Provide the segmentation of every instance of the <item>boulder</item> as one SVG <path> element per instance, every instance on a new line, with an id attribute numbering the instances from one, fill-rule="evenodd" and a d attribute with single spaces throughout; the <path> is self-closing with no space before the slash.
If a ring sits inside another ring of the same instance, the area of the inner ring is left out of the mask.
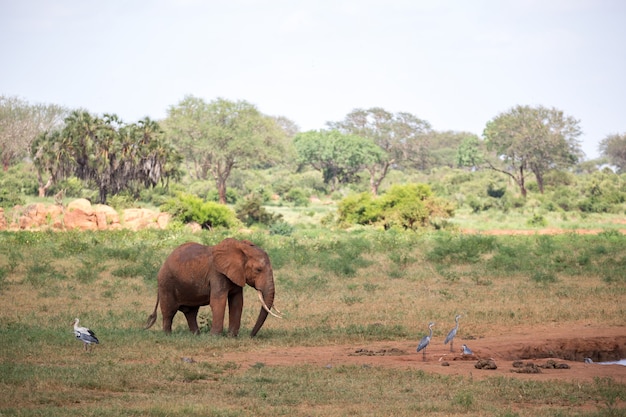
<path id="1" fill-rule="evenodd" d="M 61 205 L 54 204 L 47 206 L 41 203 L 32 204 L 26 207 L 15 206 L 12 212 L 12 219 L 7 220 L 4 209 L 0 208 L 0 230 L 33 230 L 51 228 L 58 230 L 115 230 L 125 228 L 137 231 L 144 228 L 151 228 L 166 229 L 171 219 L 170 214 L 152 210 L 139 208 L 126 209 L 120 214 L 112 207 L 100 204 L 93 205 L 86 199 L 78 199 L 69 203 L 65 211 Z"/>
<path id="2" fill-rule="evenodd" d="M 85 213 L 87 214 L 91 214 L 93 212 L 93 208 L 89 200 L 82 198 L 80 199 L 74 200 L 67 205 L 67 211 L 71 212 L 72 211 L 76 209 L 80 209 L 81 210 Z"/>
<path id="3" fill-rule="evenodd" d="M 90 212 L 86 212 L 79 208 L 74 208 L 74 209 L 65 213 L 64 218 L 64 224 L 66 229 L 71 230 L 77 229 L 80 230 L 98 230 L 98 225 L 96 215 L 92 209 Z"/>

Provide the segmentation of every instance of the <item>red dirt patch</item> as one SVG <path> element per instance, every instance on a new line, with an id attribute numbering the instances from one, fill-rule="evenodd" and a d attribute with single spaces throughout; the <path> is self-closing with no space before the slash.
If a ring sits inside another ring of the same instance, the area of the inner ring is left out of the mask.
<path id="1" fill-rule="evenodd" d="M 566 328 L 555 327 L 499 329 L 491 336 L 473 340 L 463 339 L 462 335 L 455 340 L 455 353 L 450 353 L 448 345 L 444 345 L 442 340 L 434 339 L 426 351 L 426 362 L 415 350 L 417 341 L 396 341 L 356 343 L 351 345 L 339 345 L 316 347 L 297 347 L 263 348 L 254 353 L 228 353 L 216 358 L 208 352 L 205 358 L 195 358 L 199 361 L 231 361 L 242 364 L 242 370 L 261 362 L 266 366 L 289 366 L 306 364 L 323 367 L 332 367 L 346 365 L 416 369 L 441 374 L 483 378 L 497 375 L 540 380 L 590 381 L 597 377 L 609 377 L 626 384 L 626 366 L 616 365 L 585 364 L 583 359 L 588 356 L 596 361 L 615 360 L 626 357 L 626 327 L 598 328 L 580 325 Z M 512 362 L 520 360 L 537 365 L 541 370 L 537 373 L 518 372 Z M 482 370 L 475 367 L 479 359 L 493 359 L 498 367 L 494 370 Z M 460 347 L 465 342 L 474 352 L 474 357 L 461 356 Z M 569 365 L 569 369 L 560 369 L 562 364 Z M 553 368 L 552 362 L 560 366 Z"/>

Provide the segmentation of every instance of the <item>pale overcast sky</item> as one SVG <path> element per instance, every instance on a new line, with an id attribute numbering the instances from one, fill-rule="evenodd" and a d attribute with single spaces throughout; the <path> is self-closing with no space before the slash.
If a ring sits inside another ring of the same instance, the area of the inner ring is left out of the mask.
<path id="1" fill-rule="evenodd" d="M 392 112 L 406 111 L 430 122 L 435 130 L 467 131 L 481 135 L 487 121 L 518 104 L 555 107 L 581 121 L 583 148 L 589 160 L 598 156 L 598 142 L 611 133 L 626 133 L 626 0 L 309 0 L 206 0 L 104 0 L 0 0 L 0 95 L 18 96 L 32 103 L 49 103 L 101 113 L 115 113 L 130 123 L 147 116 L 158 120 L 165 117 L 168 108 L 190 94 L 209 101 L 218 97 L 251 102 L 264 114 L 288 117 L 304 131 L 325 128 L 325 122 L 342 120 L 353 108 L 381 107 Z"/>

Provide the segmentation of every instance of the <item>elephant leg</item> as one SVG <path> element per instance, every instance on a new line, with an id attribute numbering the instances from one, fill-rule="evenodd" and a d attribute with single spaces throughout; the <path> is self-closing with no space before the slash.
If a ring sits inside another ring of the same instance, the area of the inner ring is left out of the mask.
<path id="1" fill-rule="evenodd" d="M 186 318 L 190 331 L 195 334 L 199 334 L 199 330 L 197 322 L 197 315 L 200 307 L 181 306 L 180 311 L 182 311 Z"/>
<path id="2" fill-rule="evenodd" d="M 230 294 L 228 303 L 229 307 L 229 328 L 228 335 L 233 337 L 237 337 L 240 326 L 243 306 L 243 291 L 239 291 L 234 294 Z"/>
<path id="3" fill-rule="evenodd" d="M 227 300 L 225 296 L 222 300 L 221 298 L 211 299 L 210 305 L 212 312 L 212 321 L 211 334 L 216 335 L 220 335 L 223 331 L 226 302 Z"/>
<path id="4" fill-rule="evenodd" d="M 163 329 L 165 333 L 170 334 L 172 330 L 172 326 L 173 318 L 176 314 L 176 310 L 170 311 L 165 311 L 163 308 L 162 311 Z"/>

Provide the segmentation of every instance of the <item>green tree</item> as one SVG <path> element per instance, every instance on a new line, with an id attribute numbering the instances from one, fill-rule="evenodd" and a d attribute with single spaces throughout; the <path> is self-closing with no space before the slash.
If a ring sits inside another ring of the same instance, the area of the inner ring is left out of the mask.
<path id="1" fill-rule="evenodd" d="M 540 193 L 544 192 L 544 176 L 550 169 L 560 169 L 574 165 L 582 155 L 578 138 L 581 133 L 578 121 L 572 117 L 564 115 L 562 111 L 552 108 L 523 106 L 519 105 L 488 122 L 483 133 L 488 149 L 494 151 L 504 164 L 505 168 L 500 168 L 488 161 L 490 168 L 510 176 L 518 185 L 523 196 L 527 196 L 526 181 L 527 172 L 532 172 L 536 178 Z"/>
<path id="2" fill-rule="evenodd" d="M 618 172 L 622 173 L 626 172 L 626 134 L 611 134 L 602 140 L 599 145 L 599 149 L 601 153 L 610 163 L 618 168 Z"/>
<path id="3" fill-rule="evenodd" d="M 105 115 L 101 118 L 84 111 L 74 111 L 65 120 L 64 129 L 42 133 L 32 145 L 31 154 L 38 173 L 40 196 L 44 196 L 47 188 L 61 180 L 73 176 L 98 187 L 99 203 L 106 203 L 108 195 L 116 195 L 123 191 L 131 191 L 137 195 L 141 188 L 151 187 L 178 175 L 178 167 L 180 157 L 170 144 L 166 142 L 164 134 L 157 123 L 147 118 L 134 124 L 124 125 L 116 115 Z"/>
<path id="4" fill-rule="evenodd" d="M 459 145 L 456 152 L 456 166 L 463 167 L 475 168 L 482 164 L 483 160 L 483 157 L 481 149 L 481 144 L 479 138 L 474 135 L 466 136 Z"/>
<path id="5" fill-rule="evenodd" d="M 56 105 L 32 104 L 16 97 L 10 97 L 0 96 L 0 161 L 5 172 L 9 167 L 28 155 L 32 143 L 40 133 L 54 128 L 60 125 L 67 112 L 65 108 Z"/>
<path id="6" fill-rule="evenodd" d="M 245 101 L 231 101 L 219 98 L 207 103 L 202 99 L 187 95 L 182 101 L 168 109 L 168 116 L 164 123 L 164 127 L 184 157 L 189 173 L 197 179 L 207 179 L 211 176 L 217 187 L 220 203 L 226 204 L 227 182 L 234 168 L 251 168 L 272 165 L 282 160 L 286 154 L 286 133 L 274 118 L 264 115 L 253 105 Z"/>
<path id="7" fill-rule="evenodd" d="M 325 184 L 330 185 L 333 192 L 339 183 L 349 183 L 355 181 L 359 172 L 384 157 L 383 151 L 370 140 L 356 135 L 342 133 L 336 130 L 321 130 L 301 133 L 296 135 L 293 142 L 301 164 L 308 164 L 322 173 Z"/>
<path id="8" fill-rule="evenodd" d="M 430 157 L 428 149 L 429 145 L 428 134 L 431 130 L 430 124 L 409 113 L 401 112 L 393 114 L 381 108 L 376 107 L 368 109 L 356 109 L 349 113 L 343 121 L 326 123 L 330 128 L 338 130 L 344 133 L 356 135 L 369 139 L 383 151 L 382 156 L 369 161 L 365 167 L 370 175 L 370 189 L 373 195 L 377 195 L 379 187 L 393 165 L 410 166 L 420 169 L 424 169 L 428 166 Z"/>

